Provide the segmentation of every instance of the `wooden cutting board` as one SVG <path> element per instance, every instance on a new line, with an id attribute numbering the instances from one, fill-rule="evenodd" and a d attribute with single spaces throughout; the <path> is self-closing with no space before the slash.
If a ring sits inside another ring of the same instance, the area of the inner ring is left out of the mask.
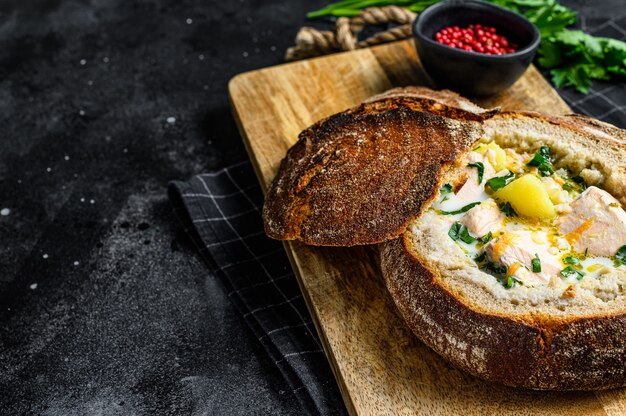
<path id="1" fill-rule="evenodd" d="M 414 337 L 397 313 L 380 274 L 376 249 L 371 247 L 349 248 L 320 248 L 289 242 L 285 246 L 348 409 L 351 414 L 366 415 L 456 415 L 626 415 L 626 389 L 601 392 L 577 392 L 555 393 L 518 390 L 482 381 L 454 368 Z M 296 141 L 299 132 L 319 119 L 353 106 L 365 99 L 395 86 L 429 85 L 429 80 L 422 70 L 411 40 L 278 66 L 241 74 L 230 80 L 229 89 L 235 116 L 262 187 L 267 188 L 288 148 Z M 485 107 L 500 106 L 506 109 L 525 109 L 557 114 L 571 111 L 535 68 L 531 67 L 513 87 L 498 96 L 475 101 Z"/>

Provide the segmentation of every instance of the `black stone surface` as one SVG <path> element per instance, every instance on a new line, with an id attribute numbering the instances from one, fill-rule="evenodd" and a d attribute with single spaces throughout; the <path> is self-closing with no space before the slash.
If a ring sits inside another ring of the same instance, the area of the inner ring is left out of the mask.
<path id="1" fill-rule="evenodd" d="M 2 130 L 0 153 L 0 208 L 11 212 L 0 218 L 0 414 L 84 415 L 89 414 L 297 414 L 297 403 L 280 375 L 229 302 L 219 282 L 211 277 L 181 234 L 166 197 L 166 182 L 231 164 L 246 156 L 230 112 L 226 90 L 228 80 L 239 72 L 280 63 L 299 26 L 305 23 L 304 13 L 323 2 L 284 3 L 277 1 L 148 1 L 104 0 L 100 1 L 7 1 L 0 3 L 0 123 Z"/>
<path id="2" fill-rule="evenodd" d="M 196 0 L 35 0 L 25 1 L 6 0 L 0 3 L 0 218 L 0 414 L 101 415 L 152 414 L 298 414 L 298 406 L 281 377 L 230 304 L 219 281 L 212 278 L 178 228 L 165 192 L 167 182 L 222 167 L 247 157 L 228 108 L 227 81 L 239 72 L 280 63 L 307 11 L 323 5 L 326 1 Z M 620 1 L 589 4 L 569 2 L 596 15 L 609 15 Z"/>

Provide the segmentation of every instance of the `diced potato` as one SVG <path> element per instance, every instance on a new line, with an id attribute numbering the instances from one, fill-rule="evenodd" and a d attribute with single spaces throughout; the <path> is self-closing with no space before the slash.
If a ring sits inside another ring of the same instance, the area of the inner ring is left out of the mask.
<path id="1" fill-rule="evenodd" d="M 519 215 L 532 218 L 545 219 L 554 218 L 556 214 L 554 206 L 547 192 L 540 179 L 531 174 L 527 174 L 511 182 L 507 185 L 494 193 L 494 197 L 503 201 L 509 202 L 513 208 Z"/>
<path id="2" fill-rule="evenodd" d="M 498 145 L 494 142 L 490 142 L 487 144 L 481 144 L 476 150 L 478 153 L 486 155 L 489 162 L 494 168 L 497 173 L 507 167 L 507 157 L 505 151 Z"/>

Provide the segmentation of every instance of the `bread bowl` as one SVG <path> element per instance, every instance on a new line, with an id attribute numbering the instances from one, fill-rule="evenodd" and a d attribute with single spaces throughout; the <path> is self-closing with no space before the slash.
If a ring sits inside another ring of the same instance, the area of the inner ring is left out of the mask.
<path id="1" fill-rule="evenodd" d="M 510 265 L 505 277 L 486 272 L 464 245 L 450 238 L 451 224 L 439 203 L 443 198 L 440 190 L 467 175 L 469 158 L 482 146 L 497 146 L 529 157 L 546 145 L 555 171 L 562 168 L 564 177 L 578 177 L 615 197 L 621 211 L 626 201 L 626 136 L 621 129 L 580 116 L 549 116 L 528 112 L 504 112 L 481 109 L 449 92 L 436 92 L 420 88 L 392 90 L 355 108 L 321 121 L 303 132 L 297 144 L 290 150 L 268 192 L 263 214 L 268 235 L 281 239 L 299 239 L 309 244 L 345 246 L 380 243 L 382 273 L 394 303 L 412 331 L 429 346 L 458 367 L 484 379 L 516 387 L 557 390 L 602 389 L 626 385 L 626 267 L 622 265 L 584 276 L 579 282 L 575 277 L 550 277 L 545 284 L 520 276 L 508 284 Z M 520 221 L 520 226 L 554 226 L 555 219 Z M 509 185 L 527 174 L 539 177 L 536 166 L 515 174 Z M 577 189 L 569 202 L 588 197 L 590 192 Z M 506 239 L 500 229 L 494 236 L 492 245 Z M 619 230 L 616 245 L 626 238 Z M 393 152 L 384 152 L 391 142 Z M 458 215 L 466 216 L 475 206 Z"/>

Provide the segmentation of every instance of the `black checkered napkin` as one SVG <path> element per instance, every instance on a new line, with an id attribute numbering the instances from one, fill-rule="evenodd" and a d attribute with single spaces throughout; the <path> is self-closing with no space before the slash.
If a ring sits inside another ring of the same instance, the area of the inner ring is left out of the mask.
<path id="1" fill-rule="evenodd" d="M 303 414 L 343 414 L 345 410 L 343 403 L 285 252 L 281 243 L 269 239 L 265 236 L 261 219 L 262 193 L 249 162 L 243 162 L 217 172 L 195 176 L 189 182 L 174 182 L 170 184 L 169 193 L 177 214 L 213 273 L 219 277 L 227 288 L 229 297 L 284 376 L 288 384 L 301 403 Z"/>

